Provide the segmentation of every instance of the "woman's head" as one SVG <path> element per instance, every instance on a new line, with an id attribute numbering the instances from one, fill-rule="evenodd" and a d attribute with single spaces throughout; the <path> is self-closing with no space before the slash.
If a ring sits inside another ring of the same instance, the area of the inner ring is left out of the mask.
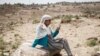
<path id="1" fill-rule="evenodd" d="M 53 18 L 49 15 L 43 15 L 40 22 L 41 23 L 46 24 L 44 25 L 49 26 L 51 23 L 51 19 Z"/>

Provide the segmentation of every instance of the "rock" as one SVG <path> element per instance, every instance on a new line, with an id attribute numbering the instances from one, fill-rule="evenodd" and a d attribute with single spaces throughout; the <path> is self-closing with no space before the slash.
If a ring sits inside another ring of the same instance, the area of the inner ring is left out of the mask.
<path id="1" fill-rule="evenodd" d="M 91 56 L 100 56 L 100 51 L 97 51 L 96 53 Z"/>
<path id="2" fill-rule="evenodd" d="M 51 55 L 55 54 L 55 53 L 53 53 L 51 54 L 52 53 L 46 50 L 44 50 L 39 48 L 34 48 L 30 46 L 32 45 L 32 42 L 29 42 L 30 41 L 27 42 L 22 44 L 11 56 L 51 56 Z M 57 53 L 57 52 L 56 53 Z"/>

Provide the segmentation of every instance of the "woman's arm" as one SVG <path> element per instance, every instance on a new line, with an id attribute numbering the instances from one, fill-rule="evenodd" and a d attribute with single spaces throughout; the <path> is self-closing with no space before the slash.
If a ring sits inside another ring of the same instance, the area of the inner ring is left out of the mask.
<path id="1" fill-rule="evenodd" d="M 53 38 L 57 36 L 59 32 L 57 29 L 56 31 L 52 33 Z"/>
<path id="2" fill-rule="evenodd" d="M 61 25 L 61 23 L 63 23 L 62 19 L 59 25 L 55 31 L 56 32 L 52 33 L 54 38 L 55 37 L 58 35 Z"/>
<path id="3" fill-rule="evenodd" d="M 40 39 L 35 39 L 32 45 L 32 47 L 34 47 L 38 44 L 39 40 Z"/>

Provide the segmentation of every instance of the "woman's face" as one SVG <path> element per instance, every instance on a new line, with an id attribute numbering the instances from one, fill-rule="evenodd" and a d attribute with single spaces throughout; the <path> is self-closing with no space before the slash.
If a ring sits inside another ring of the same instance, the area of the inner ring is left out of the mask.
<path id="1" fill-rule="evenodd" d="M 51 20 L 45 20 L 44 24 L 47 26 L 49 26 L 51 24 Z"/>

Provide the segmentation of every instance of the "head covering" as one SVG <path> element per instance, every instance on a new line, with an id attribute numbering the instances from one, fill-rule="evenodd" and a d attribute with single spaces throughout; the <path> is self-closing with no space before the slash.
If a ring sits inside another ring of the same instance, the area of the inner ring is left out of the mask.
<path id="1" fill-rule="evenodd" d="M 51 28 L 50 27 L 46 27 L 44 23 L 46 19 L 47 20 L 49 20 L 53 18 L 49 15 L 43 15 L 41 18 L 40 24 L 37 26 L 36 31 L 36 35 L 38 38 L 42 38 L 46 35 L 49 34 L 50 36 L 51 32 Z"/>
<path id="2" fill-rule="evenodd" d="M 46 21 L 44 20 L 49 20 L 53 18 L 49 15 L 43 15 L 41 18 L 41 19 L 40 23 L 44 23 Z"/>

